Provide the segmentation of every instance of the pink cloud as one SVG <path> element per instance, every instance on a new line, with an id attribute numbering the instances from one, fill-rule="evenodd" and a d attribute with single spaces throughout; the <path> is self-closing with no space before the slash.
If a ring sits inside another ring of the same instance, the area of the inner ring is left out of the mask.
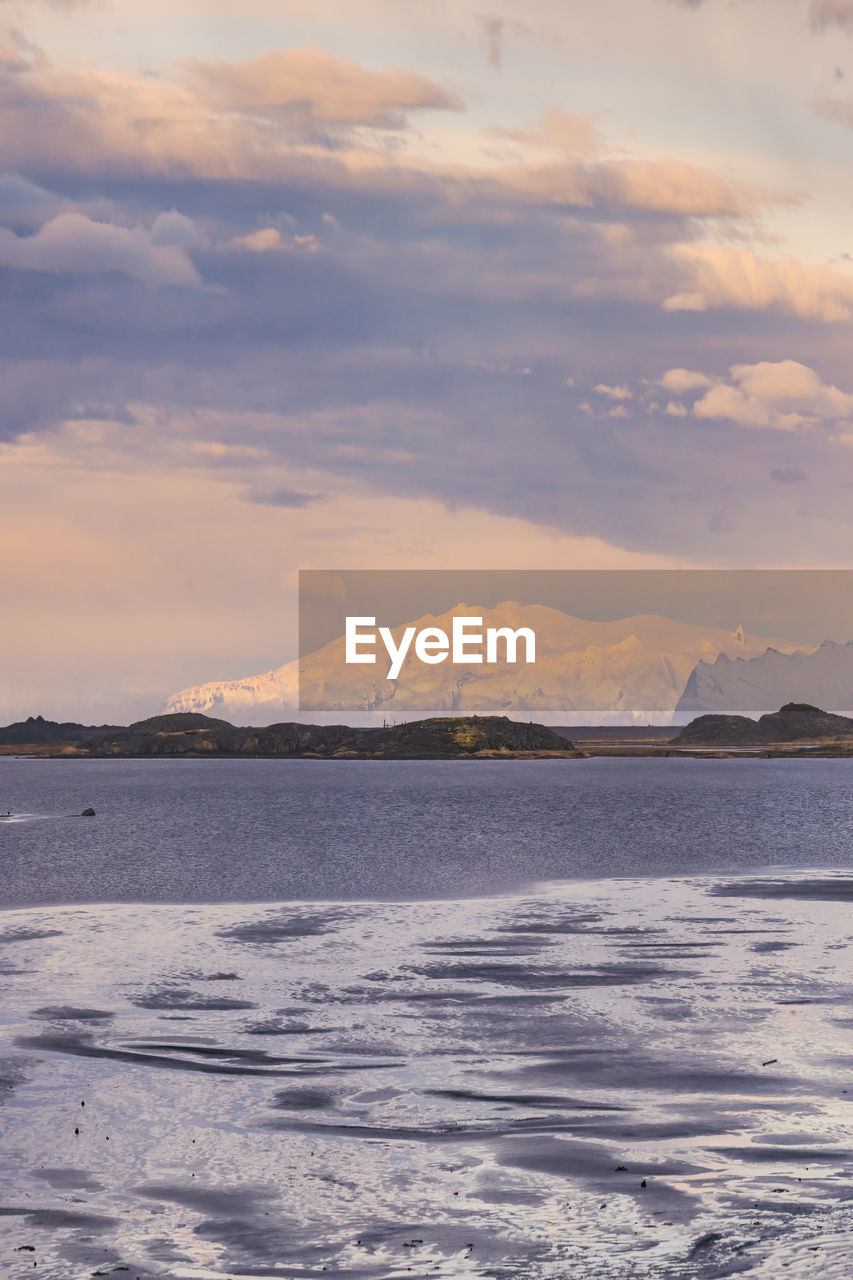
<path id="1" fill-rule="evenodd" d="M 825 382 L 815 370 L 797 361 L 788 359 L 776 362 L 766 361 L 732 365 L 729 381 L 716 380 L 694 406 L 693 411 L 698 418 L 722 418 L 744 426 L 786 431 L 815 427 L 820 423 L 846 423 L 853 417 L 853 395 Z"/>
<path id="2" fill-rule="evenodd" d="M 373 70 L 336 57 L 322 49 L 300 48 L 271 51 L 244 62 L 186 60 L 180 67 L 203 101 L 232 110 L 254 112 L 276 116 L 290 115 L 303 124 L 341 126 L 361 125 L 379 128 L 402 128 L 407 111 L 430 109 L 461 111 L 465 106 L 457 94 L 416 73 L 405 70 Z"/>
<path id="3" fill-rule="evenodd" d="M 135 278 L 157 283 L 198 287 L 201 283 L 197 270 L 183 249 L 172 243 L 157 243 L 156 227 L 150 232 L 140 226 L 128 228 L 92 220 L 78 213 L 61 213 L 46 223 L 32 236 L 19 236 L 5 228 L 0 228 L 0 261 L 3 265 L 23 270 L 81 274 L 117 271 Z"/>

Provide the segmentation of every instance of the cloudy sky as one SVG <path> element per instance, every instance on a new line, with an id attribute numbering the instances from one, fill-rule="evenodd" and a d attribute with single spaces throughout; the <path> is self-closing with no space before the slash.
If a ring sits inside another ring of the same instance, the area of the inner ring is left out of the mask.
<path id="1" fill-rule="evenodd" d="M 2 608 L 0 719 L 35 712 L 98 719 L 148 713 L 182 685 L 264 671 L 294 656 L 297 568 L 532 568 L 714 566 L 850 566 L 853 449 L 853 0 L 323 0 L 0 0 L 0 549 Z"/>

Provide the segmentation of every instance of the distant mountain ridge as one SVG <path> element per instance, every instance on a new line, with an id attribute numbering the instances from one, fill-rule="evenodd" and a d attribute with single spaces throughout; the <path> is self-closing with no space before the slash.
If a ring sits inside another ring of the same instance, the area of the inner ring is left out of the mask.
<path id="1" fill-rule="evenodd" d="M 675 709 L 675 718 L 679 721 L 705 713 L 737 714 L 760 717 L 785 703 L 793 702 L 823 707 L 838 713 L 853 713 L 853 641 L 841 645 L 828 640 L 812 651 L 796 650 L 787 654 L 769 646 L 761 655 L 733 658 L 722 653 L 714 662 L 700 661 L 691 673 Z"/>
<path id="2" fill-rule="evenodd" d="M 364 718 L 399 720 L 430 715 L 491 714 L 521 717 L 559 724 L 645 723 L 670 718 L 692 670 L 703 660 L 711 662 L 724 650 L 733 657 L 758 655 L 768 646 L 768 637 L 746 637 L 742 629 L 709 628 L 654 615 L 638 615 L 606 622 L 582 619 L 545 606 L 504 602 L 492 609 L 462 604 L 440 616 L 429 615 L 405 625 L 450 628 L 452 616 L 482 616 L 484 626 L 532 627 L 537 637 L 536 665 L 455 667 L 448 663 L 427 667 L 408 655 L 397 681 L 386 681 L 381 668 L 345 667 L 341 637 L 302 659 L 302 681 L 320 699 L 307 709 L 311 719 L 352 719 L 353 707 Z M 210 713 L 241 722 L 301 718 L 298 708 L 300 663 L 292 662 L 258 676 L 193 686 L 169 697 L 165 711 Z M 392 628 L 397 642 L 405 628 Z"/>

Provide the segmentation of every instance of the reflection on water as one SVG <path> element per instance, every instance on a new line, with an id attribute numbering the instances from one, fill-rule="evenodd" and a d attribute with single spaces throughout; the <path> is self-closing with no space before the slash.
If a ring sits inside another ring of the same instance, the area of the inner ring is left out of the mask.
<path id="1" fill-rule="evenodd" d="M 853 1248 L 849 1211 L 853 1165 L 849 874 L 812 872 L 582 881 L 467 901 L 337 902 L 202 906 L 81 906 L 8 911 L 0 919 L 0 970 L 2 974 L 0 1248 L 3 1266 L 54 1278 L 95 1274 L 184 1277 L 340 1275 L 350 1277 L 619 1277 L 847 1277 Z"/>

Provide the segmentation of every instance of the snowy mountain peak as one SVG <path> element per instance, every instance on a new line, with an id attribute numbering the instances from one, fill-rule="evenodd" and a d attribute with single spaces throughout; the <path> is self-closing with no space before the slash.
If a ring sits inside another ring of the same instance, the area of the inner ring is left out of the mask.
<path id="1" fill-rule="evenodd" d="M 449 628 L 453 615 L 483 616 L 485 626 L 528 626 L 536 632 L 536 662 L 532 665 L 485 665 L 461 671 L 449 663 L 426 667 L 408 655 L 396 681 L 386 681 L 378 668 L 348 667 L 343 662 L 343 636 L 308 655 L 301 662 L 303 687 L 321 691 L 317 709 L 298 711 L 300 663 L 295 661 L 261 675 L 194 686 L 168 698 L 165 711 L 215 714 L 245 725 L 290 720 L 363 723 L 438 715 L 498 714 L 553 723 L 627 723 L 669 719 L 697 663 L 714 664 L 727 650 L 739 660 L 763 653 L 769 638 L 746 639 L 743 629 L 711 628 L 647 613 L 620 619 L 588 620 L 542 605 L 522 605 L 515 601 L 489 607 L 461 603 L 443 615 L 429 615 L 391 629 L 398 642 L 404 626 Z"/>

